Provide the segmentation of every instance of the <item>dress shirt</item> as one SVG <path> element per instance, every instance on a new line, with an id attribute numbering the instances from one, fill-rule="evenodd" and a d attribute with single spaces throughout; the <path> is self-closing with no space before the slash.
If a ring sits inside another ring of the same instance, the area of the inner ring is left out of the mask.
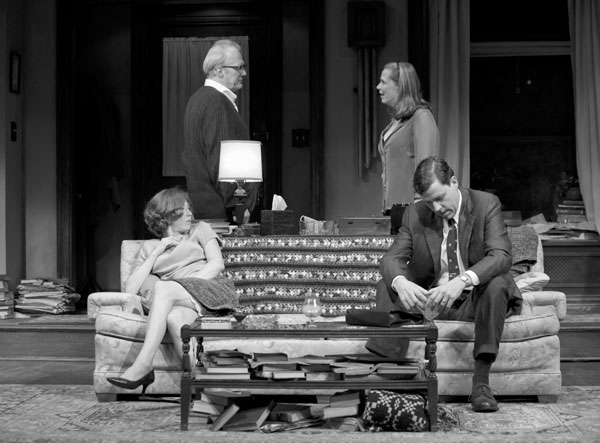
<path id="1" fill-rule="evenodd" d="M 206 79 L 204 85 L 205 86 L 209 86 L 214 88 L 225 95 L 231 102 L 234 106 L 239 113 L 239 110 L 236 103 L 237 95 L 228 88 L 221 84 L 215 81 L 210 79 Z"/>

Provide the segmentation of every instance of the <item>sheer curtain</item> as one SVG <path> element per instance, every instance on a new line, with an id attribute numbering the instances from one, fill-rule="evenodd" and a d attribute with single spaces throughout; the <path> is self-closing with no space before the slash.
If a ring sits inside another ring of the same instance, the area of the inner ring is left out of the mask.
<path id="1" fill-rule="evenodd" d="M 429 0 L 430 24 L 430 98 L 440 135 L 440 154 L 453 168 L 460 185 L 466 187 L 470 185 L 469 81 L 470 67 L 470 2 L 463 0 Z"/>
<path id="2" fill-rule="evenodd" d="M 569 12 L 575 109 L 576 153 L 578 173 L 582 196 L 584 201 L 589 222 L 591 222 L 600 233 L 600 53 L 600 4 L 595 0 L 568 0 Z"/>
<path id="3" fill-rule="evenodd" d="M 209 49 L 215 41 L 226 38 L 237 42 L 242 48 L 242 55 L 246 63 L 249 64 L 248 36 L 236 36 L 234 37 L 180 38 L 163 38 L 162 110 L 163 158 L 162 172 L 164 176 L 180 176 L 184 175 L 181 159 L 184 145 L 183 119 L 187 102 L 196 90 L 204 84 L 205 76 L 201 66 Z M 237 102 L 238 108 L 247 125 L 249 121 L 249 92 L 250 75 L 248 71 L 242 90 L 237 93 L 238 97 Z"/>

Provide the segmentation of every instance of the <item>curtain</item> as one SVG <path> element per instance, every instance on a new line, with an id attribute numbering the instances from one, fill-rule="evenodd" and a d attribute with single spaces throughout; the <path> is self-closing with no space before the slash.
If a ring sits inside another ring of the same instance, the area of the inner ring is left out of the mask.
<path id="1" fill-rule="evenodd" d="M 430 34 L 430 98 L 440 135 L 440 156 L 446 159 L 454 171 L 460 185 L 466 187 L 470 185 L 469 81 L 470 69 L 470 2 L 463 0 L 429 0 Z"/>
<path id="2" fill-rule="evenodd" d="M 249 63 L 248 37 L 244 36 L 229 37 L 185 38 L 163 38 L 162 112 L 163 156 L 162 172 L 164 176 L 180 176 L 184 175 L 181 158 L 184 146 L 184 136 L 183 119 L 187 102 L 197 89 L 204 84 L 205 76 L 202 67 L 204 59 L 209 49 L 215 41 L 226 38 L 234 41 L 242 47 L 242 55 L 245 62 Z M 249 128 L 249 107 L 250 73 L 244 78 L 244 87 L 237 92 L 238 98 L 236 102 L 242 116 Z"/>
<path id="3" fill-rule="evenodd" d="M 579 182 L 588 220 L 600 233 L 600 75 L 600 4 L 595 0 L 568 0 L 570 28 L 573 77 L 574 86 L 575 120 L 576 154 Z"/>

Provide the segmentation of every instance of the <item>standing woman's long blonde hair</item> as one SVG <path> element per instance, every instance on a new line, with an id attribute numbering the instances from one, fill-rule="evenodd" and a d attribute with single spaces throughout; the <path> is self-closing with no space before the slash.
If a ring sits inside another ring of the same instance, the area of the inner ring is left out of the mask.
<path id="1" fill-rule="evenodd" d="M 383 68 L 390 70 L 390 79 L 396 83 L 399 89 L 399 98 L 397 103 L 392 109 L 393 118 L 401 121 L 410 118 L 418 108 L 422 108 L 431 109 L 430 104 L 422 98 L 421 86 L 419 78 L 413 65 L 407 62 L 389 62 Z"/>

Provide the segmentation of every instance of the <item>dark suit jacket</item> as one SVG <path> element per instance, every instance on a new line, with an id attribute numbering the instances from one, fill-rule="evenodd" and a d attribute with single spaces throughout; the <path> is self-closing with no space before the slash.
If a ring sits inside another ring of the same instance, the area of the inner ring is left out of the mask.
<path id="1" fill-rule="evenodd" d="M 495 277 L 508 272 L 512 264 L 511 245 L 501 213 L 501 205 L 499 199 L 491 194 L 465 188 L 459 188 L 462 195 L 462 204 L 459 219 L 459 238 L 460 252 L 465 269 L 469 269 L 476 273 L 480 280 L 480 284 L 485 284 Z M 386 283 L 389 287 L 396 276 L 402 275 L 417 284 L 427 289 L 432 286 L 440 272 L 441 245 L 443 238 L 443 223 L 441 218 L 437 216 L 422 202 L 417 202 L 409 207 L 405 212 L 402 226 L 393 244 L 383 257 L 379 267 Z M 516 297 L 520 298 L 520 294 L 515 284 L 513 292 Z"/>

